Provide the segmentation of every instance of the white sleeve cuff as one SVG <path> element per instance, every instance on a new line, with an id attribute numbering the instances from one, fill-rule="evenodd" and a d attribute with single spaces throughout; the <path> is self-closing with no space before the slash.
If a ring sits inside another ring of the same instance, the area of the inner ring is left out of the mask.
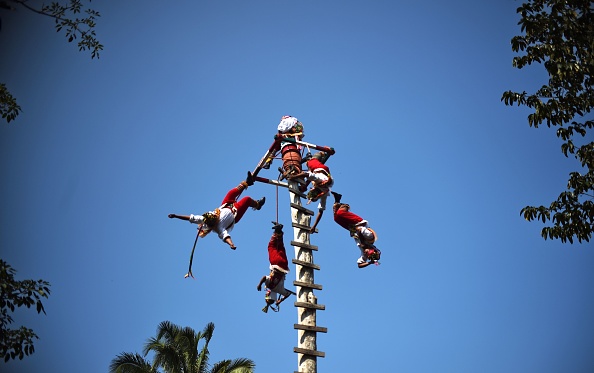
<path id="1" fill-rule="evenodd" d="M 189 220 L 190 223 L 198 224 L 202 224 L 204 221 L 204 217 L 201 215 L 195 215 L 191 214 Z"/>

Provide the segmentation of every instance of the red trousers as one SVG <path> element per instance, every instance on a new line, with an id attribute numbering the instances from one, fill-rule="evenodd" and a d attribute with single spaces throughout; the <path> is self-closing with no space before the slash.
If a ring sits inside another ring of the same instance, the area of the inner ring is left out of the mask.
<path id="1" fill-rule="evenodd" d="M 287 257 L 286 252 L 283 241 L 283 236 L 281 235 L 273 234 L 269 242 L 268 247 L 269 261 L 271 265 L 275 265 L 287 271 L 289 270 Z"/>
<path id="2" fill-rule="evenodd" d="M 343 211 L 345 210 L 338 209 L 334 214 L 334 221 L 344 228 L 350 230 L 352 226 L 364 220 L 359 216 L 349 211 Z"/>
<path id="3" fill-rule="evenodd" d="M 229 203 L 233 205 L 236 210 L 235 219 L 235 223 L 239 222 L 247 210 L 248 207 L 255 206 L 256 201 L 251 198 L 252 197 L 247 196 L 238 201 L 236 200 L 241 194 L 243 190 L 235 187 L 228 192 L 222 202 L 222 206 Z"/>

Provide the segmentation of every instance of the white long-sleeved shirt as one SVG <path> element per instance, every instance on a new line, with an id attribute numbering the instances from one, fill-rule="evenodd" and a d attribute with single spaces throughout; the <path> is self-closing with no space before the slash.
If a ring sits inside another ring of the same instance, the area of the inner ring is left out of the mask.
<path id="1" fill-rule="evenodd" d="M 228 237 L 230 237 L 230 232 L 233 230 L 235 218 L 235 215 L 231 209 L 227 208 L 220 208 L 219 221 L 218 219 L 217 225 L 213 227 L 207 226 L 210 230 L 215 231 L 220 239 L 224 240 Z M 204 220 L 205 220 L 203 215 L 195 215 L 191 214 L 189 219 L 190 223 L 199 224 L 204 224 Z M 215 213 L 213 210 L 211 213 Z"/>

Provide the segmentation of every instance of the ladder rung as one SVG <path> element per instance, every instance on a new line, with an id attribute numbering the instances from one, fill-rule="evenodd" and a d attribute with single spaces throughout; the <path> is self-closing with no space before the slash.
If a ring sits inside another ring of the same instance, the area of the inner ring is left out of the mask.
<path id="1" fill-rule="evenodd" d="M 292 259 L 292 263 L 295 264 L 310 268 L 318 270 L 320 270 L 320 266 L 313 263 L 303 261 L 296 259 Z"/>
<path id="2" fill-rule="evenodd" d="M 299 247 L 316 251 L 318 250 L 318 247 L 314 245 L 311 245 L 307 244 L 297 241 L 291 241 L 291 245 Z"/>
<path id="3" fill-rule="evenodd" d="M 307 302 L 296 302 L 295 301 L 294 306 L 297 307 L 312 309 L 321 310 L 325 310 L 325 305 L 316 304 Z"/>
<path id="4" fill-rule="evenodd" d="M 305 199 L 306 198 L 307 198 L 306 194 L 303 193 L 298 190 L 296 190 L 292 188 L 288 187 L 290 188 L 288 188 L 290 192 L 294 194 L 299 196 L 300 197 Z"/>
<path id="5" fill-rule="evenodd" d="M 294 324 L 294 329 L 309 331 L 316 332 L 327 333 L 327 328 L 325 327 L 313 326 L 297 324 Z"/>
<path id="6" fill-rule="evenodd" d="M 297 228 L 304 230 L 310 231 L 310 227 L 307 225 L 305 225 L 297 223 L 292 223 L 292 227 Z M 318 233 L 318 229 L 316 227 L 315 232 Z"/>
<path id="7" fill-rule="evenodd" d="M 304 207 L 294 203 L 290 203 L 290 205 L 291 207 L 296 209 L 302 212 L 307 215 L 314 215 L 314 213 L 313 211 L 308 209 Z"/>
<path id="8" fill-rule="evenodd" d="M 309 288 L 318 290 L 322 290 L 322 285 L 310 283 L 307 283 L 298 281 L 294 281 L 292 285 L 302 287 Z"/>
<path id="9" fill-rule="evenodd" d="M 306 355 L 321 357 L 325 357 L 325 353 L 321 351 L 305 349 L 296 347 L 294 347 L 294 352 Z"/>

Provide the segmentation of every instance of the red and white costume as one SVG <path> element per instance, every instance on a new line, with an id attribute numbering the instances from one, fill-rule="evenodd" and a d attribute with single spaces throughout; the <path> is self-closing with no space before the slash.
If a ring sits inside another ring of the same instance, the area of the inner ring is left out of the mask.
<path id="1" fill-rule="evenodd" d="M 334 213 L 334 221 L 350 232 L 361 252 L 361 256 L 357 262 L 362 263 L 368 259 L 365 253 L 365 248 L 374 247 L 374 242 L 378 239 L 375 233 L 369 226 L 368 221 L 353 213 L 338 207 Z"/>
<path id="2" fill-rule="evenodd" d="M 291 294 L 291 292 L 284 288 L 285 275 L 290 272 L 283 240 L 283 234 L 273 234 L 268 245 L 268 251 L 271 273 L 270 275 L 266 276 L 265 285 L 268 290 L 266 295 L 276 300 L 278 293 L 282 296 L 287 296 Z"/>
<path id="3" fill-rule="evenodd" d="M 240 187 L 232 188 L 226 195 L 222 202 L 221 206 L 213 211 L 210 211 L 202 215 L 190 215 L 189 222 L 197 224 L 203 224 L 201 237 L 207 235 L 211 230 L 216 232 L 221 240 L 224 240 L 230 236 L 230 232 L 233 230 L 234 224 L 239 222 L 247 210 L 248 207 L 253 206 L 256 201 L 247 195 L 237 202 L 237 199 L 245 188 L 241 188 L 241 184 Z M 215 224 L 211 226 L 205 223 L 205 214 L 213 214 L 218 217 Z"/>
<path id="4" fill-rule="evenodd" d="M 312 183 L 312 189 L 317 188 L 322 191 L 322 195 L 319 197 L 319 201 L 318 209 L 322 211 L 326 209 L 326 200 L 331 188 L 334 183 L 332 177 L 331 178 L 329 167 L 316 158 L 312 158 L 306 162 L 309 171 L 305 171 L 307 181 Z"/>

